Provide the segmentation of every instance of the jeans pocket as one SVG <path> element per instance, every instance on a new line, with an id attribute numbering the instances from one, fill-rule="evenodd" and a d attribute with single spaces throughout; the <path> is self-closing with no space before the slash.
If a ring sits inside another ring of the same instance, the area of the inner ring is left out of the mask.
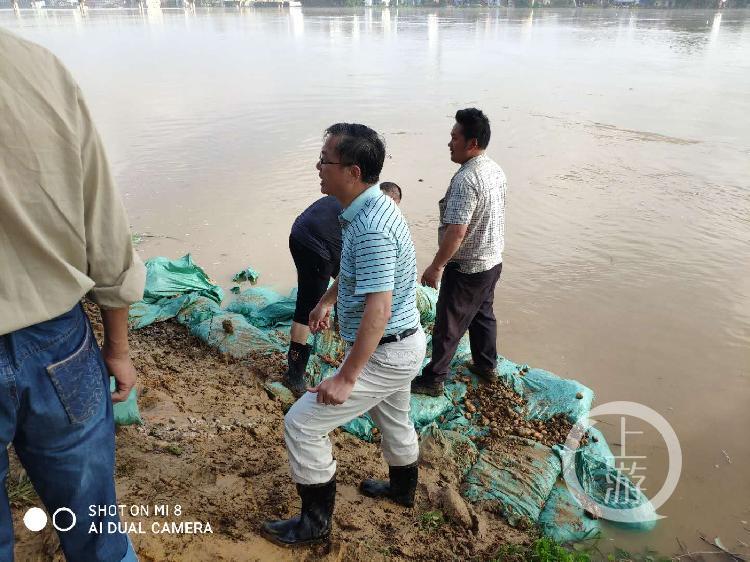
<path id="1" fill-rule="evenodd" d="M 48 374 L 71 424 L 80 424 L 84 422 L 97 412 L 104 395 L 104 376 L 96 347 L 93 342 L 90 332 L 87 328 L 83 343 L 72 355 L 47 367 Z"/>

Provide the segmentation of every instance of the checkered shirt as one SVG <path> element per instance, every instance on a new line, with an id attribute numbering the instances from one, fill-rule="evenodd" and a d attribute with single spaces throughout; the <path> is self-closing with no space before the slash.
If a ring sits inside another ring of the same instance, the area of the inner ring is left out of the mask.
<path id="1" fill-rule="evenodd" d="M 502 254 L 504 247 L 506 183 L 505 174 L 498 164 L 483 153 L 464 163 L 453 177 L 445 197 L 439 201 L 440 221 L 438 239 L 441 244 L 449 224 L 464 224 L 468 226 L 464 240 L 450 261 L 458 263 L 460 272 L 471 274 L 486 271 L 502 262 Z"/>

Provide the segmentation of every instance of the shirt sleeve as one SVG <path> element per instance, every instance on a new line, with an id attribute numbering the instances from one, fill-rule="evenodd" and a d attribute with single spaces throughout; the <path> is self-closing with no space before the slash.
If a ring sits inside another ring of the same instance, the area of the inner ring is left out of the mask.
<path id="1" fill-rule="evenodd" d="M 448 224 L 456 224 L 465 225 L 470 223 L 472 217 L 478 201 L 478 197 L 475 187 L 465 179 L 457 181 L 451 187 L 445 203 L 446 207 L 443 219 L 443 223 Z"/>
<path id="2" fill-rule="evenodd" d="M 80 123 L 80 133 L 86 251 L 88 266 L 87 274 L 95 283 L 88 296 L 103 308 L 122 308 L 142 299 L 145 283 L 145 267 L 135 251 L 124 206 L 114 183 L 101 140 L 94 126 L 87 106 L 79 89 L 77 93 Z"/>
<path id="3" fill-rule="evenodd" d="M 385 233 L 379 232 L 363 232 L 355 236 L 355 275 L 356 279 L 355 294 L 359 296 L 377 292 L 393 291 L 395 283 L 395 270 L 397 254 L 397 247 L 395 241 Z"/>

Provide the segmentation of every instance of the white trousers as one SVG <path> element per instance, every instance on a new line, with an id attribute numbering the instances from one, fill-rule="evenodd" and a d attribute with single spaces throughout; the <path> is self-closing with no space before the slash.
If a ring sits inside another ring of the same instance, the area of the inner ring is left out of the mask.
<path id="1" fill-rule="evenodd" d="M 421 326 L 416 333 L 400 341 L 378 346 L 358 378 L 350 396 L 343 404 L 334 406 L 317 403 L 315 393 L 306 393 L 295 403 L 285 416 L 285 437 L 292 478 L 295 483 L 306 485 L 319 484 L 329 482 L 336 472 L 336 463 L 332 455 L 332 447 L 328 434 L 337 427 L 363 414 L 368 411 L 381 433 L 381 446 L 383 455 L 389 466 L 405 466 L 417 461 L 419 453 L 418 438 L 409 416 L 410 404 L 410 383 L 421 371 L 426 351 L 426 338 Z"/>

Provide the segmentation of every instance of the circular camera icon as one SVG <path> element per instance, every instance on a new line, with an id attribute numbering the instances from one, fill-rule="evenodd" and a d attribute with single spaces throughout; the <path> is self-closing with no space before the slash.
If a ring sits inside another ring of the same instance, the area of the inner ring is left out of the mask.
<path id="1" fill-rule="evenodd" d="M 38 532 L 46 527 L 48 519 L 47 515 L 44 510 L 37 507 L 31 507 L 25 514 L 23 518 L 24 525 L 32 532 Z"/>

